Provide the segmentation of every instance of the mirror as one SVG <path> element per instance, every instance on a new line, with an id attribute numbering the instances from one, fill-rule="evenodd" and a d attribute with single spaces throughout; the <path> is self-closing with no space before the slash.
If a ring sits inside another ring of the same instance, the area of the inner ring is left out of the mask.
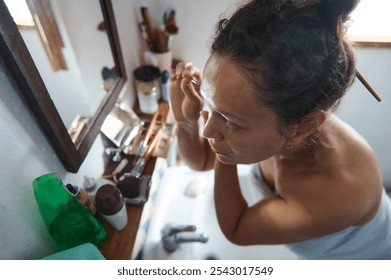
<path id="1" fill-rule="evenodd" d="M 78 6 L 85 14 L 84 20 L 90 17 L 85 9 L 86 2 L 98 5 L 91 9 L 100 9 L 104 25 L 100 24 L 98 16 L 93 21 L 95 25 L 87 27 L 96 34 L 87 41 L 83 40 L 86 35 L 86 28 L 81 27 L 80 20 L 73 22 L 71 18 L 65 19 L 70 14 L 65 14 L 64 6 L 61 7 L 63 18 L 59 20 L 59 30 L 62 31 L 66 28 L 61 24 L 66 21 L 74 24 L 72 31 L 77 32 L 79 28 L 85 34 L 75 33 L 64 39 L 64 43 L 69 43 L 72 37 L 79 40 L 78 45 L 89 44 L 83 51 L 75 50 L 75 56 L 77 60 L 79 74 L 85 81 L 87 75 L 94 75 L 88 79 L 97 81 L 88 86 L 79 81 L 69 78 L 62 81 L 62 83 L 75 84 L 75 89 L 71 93 L 62 91 L 59 98 L 53 91 L 57 88 L 63 89 L 62 85 L 54 82 L 54 78 L 47 77 L 44 73 L 40 74 L 41 69 L 39 65 L 42 61 L 30 54 L 22 35 L 10 14 L 3 0 L 0 0 L 0 49 L 10 75 L 31 108 L 53 148 L 66 169 L 71 172 L 77 172 L 93 143 L 105 118 L 114 105 L 125 82 L 126 76 L 111 0 L 95 0 L 83 1 L 83 7 Z M 75 116 L 80 115 L 87 120 L 77 141 L 73 141 L 68 131 Z M 115 70 L 115 78 L 111 79 L 109 85 L 105 84 L 105 89 L 101 88 L 105 81 L 102 77 L 104 67 Z M 76 89 L 76 84 L 83 84 L 85 92 L 93 92 L 92 97 L 85 98 L 85 94 Z M 79 108 L 79 111 L 72 111 L 72 109 L 63 107 L 66 98 L 71 107 Z M 59 70 L 60 74 L 67 76 L 74 75 L 66 70 Z M 89 55 L 102 51 L 102 55 L 98 57 Z M 83 102 L 88 105 L 86 110 L 80 109 Z M 105 33 L 98 30 L 98 26 L 104 26 Z M 72 115 L 65 117 L 64 112 L 72 112 Z M 108 37 L 107 44 L 100 39 Z M 99 44 L 91 38 L 96 36 Z M 59 4 L 68 1 L 53 1 Z M 66 66 L 72 65 L 72 58 Z M 109 56 L 104 50 L 112 52 Z M 72 1 L 76 4 L 80 4 L 80 1 Z M 76 48 L 73 40 L 73 47 Z"/>
<path id="2" fill-rule="evenodd" d="M 76 0 L 59 1 L 55 0 L 4 0 L 18 27 L 24 41 L 36 65 L 48 91 L 64 123 L 71 135 L 73 142 L 77 144 L 82 133 L 82 125 L 77 126 L 76 120 L 80 119 L 87 122 L 96 110 L 117 77 L 112 54 L 107 34 L 105 30 L 103 17 L 99 1 L 95 0 L 86 0 L 81 2 Z"/>

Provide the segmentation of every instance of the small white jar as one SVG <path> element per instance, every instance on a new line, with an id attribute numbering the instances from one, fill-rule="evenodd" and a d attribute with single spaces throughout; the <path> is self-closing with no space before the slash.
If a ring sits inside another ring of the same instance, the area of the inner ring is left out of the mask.
<path id="1" fill-rule="evenodd" d="M 138 85 L 137 90 L 138 99 L 140 111 L 143 113 L 149 114 L 153 114 L 158 108 L 158 93 L 157 89 L 154 85 L 145 83 L 143 83 Z"/>

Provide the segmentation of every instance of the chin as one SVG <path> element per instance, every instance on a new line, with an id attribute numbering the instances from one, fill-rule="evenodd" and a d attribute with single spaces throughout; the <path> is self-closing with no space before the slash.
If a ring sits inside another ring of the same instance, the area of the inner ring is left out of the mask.
<path id="1" fill-rule="evenodd" d="M 216 154 L 216 159 L 220 162 L 227 165 L 234 165 L 239 163 L 232 158 L 226 155 L 220 154 Z"/>
<path id="2" fill-rule="evenodd" d="M 248 160 L 235 158 L 228 155 L 222 154 L 216 154 L 216 157 L 218 161 L 224 164 L 229 165 L 246 164 L 252 164 L 257 163 L 260 161 L 254 160 Z"/>

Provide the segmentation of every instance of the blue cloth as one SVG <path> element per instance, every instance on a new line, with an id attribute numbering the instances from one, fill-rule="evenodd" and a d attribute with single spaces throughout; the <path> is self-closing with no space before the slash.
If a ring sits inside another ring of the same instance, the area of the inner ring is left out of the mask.
<path id="1" fill-rule="evenodd" d="M 352 226 L 336 233 L 296 243 L 287 244 L 287 247 L 292 251 L 297 254 L 300 259 L 325 260 L 381 260 L 379 259 L 391 260 L 391 200 L 387 193 L 383 190 L 380 206 L 376 215 L 367 223 L 361 226 Z M 263 180 L 258 164 L 253 169 L 254 175 L 266 196 L 272 195 L 270 189 Z"/>
<path id="2" fill-rule="evenodd" d="M 324 259 L 328 260 L 337 259 L 363 259 L 367 260 L 374 259 L 378 260 L 382 259 L 391 260 L 391 204 L 389 196 L 383 191 L 380 208 L 374 218 L 369 222 L 361 226 L 352 226 L 336 233 L 313 239 L 288 245 L 288 247 L 302 259 Z"/>
<path id="3" fill-rule="evenodd" d="M 96 246 L 90 243 L 86 243 L 75 247 L 55 253 L 49 256 L 42 258 L 42 260 L 103 260 L 105 259 Z"/>

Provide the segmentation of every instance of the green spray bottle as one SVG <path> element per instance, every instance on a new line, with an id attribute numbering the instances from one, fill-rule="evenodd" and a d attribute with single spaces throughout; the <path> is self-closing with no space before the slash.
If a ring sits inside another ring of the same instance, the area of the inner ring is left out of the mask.
<path id="1" fill-rule="evenodd" d="M 34 195 L 39 209 L 40 214 L 52 237 L 62 250 L 74 247 L 81 244 L 89 242 L 93 244 L 99 248 L 103 245 L 107 238 L 107 234 L 104 227 L 86 207 L 79 202 L 77 198 L 70 193 L 65 187 L 58 175 L 54 173 L 49 173 L 36 178 L 33 182 Z"/>

